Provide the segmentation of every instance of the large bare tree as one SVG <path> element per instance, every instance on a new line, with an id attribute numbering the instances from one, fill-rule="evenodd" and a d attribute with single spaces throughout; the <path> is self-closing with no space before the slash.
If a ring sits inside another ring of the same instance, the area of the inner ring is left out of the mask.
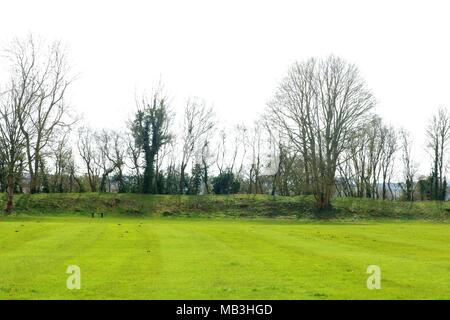
<path id="1" fill-rule="evenodd" d="M 269 112 L 274 122 L 303 155 L 311 180 L 312 190 L 316 199 L 316 203 L 319 210 L 331 208 L 331 199 L 334 192 L 335 176 L 340 156 L 349 146 L 349 141 L 354 133 L 363 125 L 375 103 L 375 99 L 360 75 L 357 67 L 339 58 L 331 56 L 325 60 L 310 59 L 306 62 L 296 63 L 289 69 L 288 74 L 281 83 L 273 100 L 269 105 Z"/>
<path id="2" fill-rule="evenodd" d="M 43 162 L 43 151 L 48 145 L 57 130 L 69 126 L 72 122 L 68 116 L 68 107 L 64 100 L 67 89 L 72 80 L 69 76 L 69 68 L 64 50 L 60 42 L 56 41 L 48 45 L 43 41 L 35 40 L 31 35 L 24 39 L 15 39 L 6 50 L 11 66 L 11 72 L 12 76 L 11 85 L 14 107 L 18 112 L 18 119 L 22 133 L 25 138 L 27 162 L 30 179 L 30 189 L 32 193 L 40 191 L 40 172 Z"/>

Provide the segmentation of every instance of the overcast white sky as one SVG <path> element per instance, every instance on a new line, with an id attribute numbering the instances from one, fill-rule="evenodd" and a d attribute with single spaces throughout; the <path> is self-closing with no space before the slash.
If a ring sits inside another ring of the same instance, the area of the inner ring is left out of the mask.
<path id="1" fill-rule="evenodd" d="M 59 38 L 66 44 L 73 68 L 80 75 L 70 93 L 69 102 L 80 111 L 91 124 L 108 127 L 122 126 L 126 118 L 133 112 L 135 94 L 150 89 L 161 78 L 172 100 L 173 109 L 179 109 L 188 96 L 199 96 L 214 105 L 221 119 L 228 123 L 252 121 L 264 108 L 291 62 L 317 56 L 338 55 L 358 65 L 378 100 L 378 112 L 389 122 L 413 131 L 416 142 L 416 153 L 424 156 L 424 132 L 428 115 L 440 106 L 450 107 L 450 38 L 450 5 L 448 1 L 344 1 L 206 1 L 139 1 L 135 0 L 119 1 L 42 1 L 2 1 L 0 3 L 0 44 L 5 46 L 14 36 L 23 36 L 30 32 L 50 40 Z M 428 164 L 423 161 L 422 171 L 428 172 Z"/>

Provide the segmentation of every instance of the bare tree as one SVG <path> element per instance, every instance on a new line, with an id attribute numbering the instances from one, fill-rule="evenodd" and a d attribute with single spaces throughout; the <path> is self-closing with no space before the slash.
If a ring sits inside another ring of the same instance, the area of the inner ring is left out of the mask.
<path id="1" fill-rule="evenodd" d="M 124 140 L 122 137 L 122 133 L 112 130 L 103 129 L 95 134 L 96 138 L 99 157 L 97 158 L 99 162 L 98 165 L 102 170 L 100 185 L 100 191 L 102 192 L 111 191 L 111 183 L 113 177 L 117 183 L 117 191 L 121 193 L 125 192 L 125 184 L 123 170 L 124 172 L 125 160 L 125 155 L 126 149 Z M 110 176 L 115 173 L 114 177 Z"/>
<path id="2" fill-rule="evenodd" d="M 117 172 L 116 179 L 118 186 L 118 192 L 122 193 L 127 191 L 126 190 L 124 175 L 124 168 L 126 160 L 125 154 L 126 150 L 125 142 L 123 138 L 124 134 L 116 131 L 111 131 L 112 139 L 112 150 L 111 155 L 109 159 L 113 164 Z"/>
<path id="3" fill-rule="evenodd" d="M 303 63 L 296 63 L 290 68 L 287 76 L 282 82 L 273 101 L 269 105 L 269 111 L 274 122 L 296 146 L 303 156 L 308 168 L 308 172 L 311 176 L 311 182 L 318 210 L 331 208 L 331 199 L 335 182 L 335 175 L 340 155 L 349 147 L 349 140 L 356 130 L 362 126 L 375 102 L 374 98 L 361 77 L 356 66 L 348 63 L 339 58 L 330 57 L 323 61 L 311 59 Z"/>
<path id="4" fill-rule="evenodd" d="M 351 139 L 349 144 L 349 148 L 342 158 L 344 158 L 341 162 L 341 166 L 347 163 L 346 158 L 348 158 L 351 163 L 351 167 L 347 167 L 348 171 L 346 173 L 346 179 L 351 180 L 350 185 L 354 185 L 355 189 L 355 195 L 358 197 L 363 197 L 367 194 L 366 189 L 367 184 L 367 180 L 366 176 L 368 163 L 368 152 L 367 147 L 369 136 L 366 129 L 362 128 L 353 135 Z M 341 170 L 342 172 L 345 170 Z"/>
<path id="5" fill-rule="evenodd" d="M 394 159 L 394 155 L 397 149 L 396 135 L 393 128 L 385 125 L 379 116 L 374 116 L 372 120 L 367 122 L 367 125 L 353 135 L 349 145 L 349 149 L 343 153 L 338 169 L 339 171 L 340 185 L 342 193 L 347 196 L 353 196 L 373 198 L 381 198 L 386 199 L 387 195 L 387 187 L 389 186 Z M 381 195 L 379 188 L 380 182 L 382 184 Z"/>
<path id="6" fill-rule="evenodd" d="M 384 129 L 384 125 L 380 117 L 375 116 L 369 124 L 369 143 L 368 147 L 369 151 L 369 158 L 368 175 L 367 182 L 368 186 L 366 189 L 368 192 L 366 196 L 369 198 L 379 198 L 378 184 L 381 172 L 381 163 L 383 151 L 385 147 L 385 143 L 386 137 Z"/>
<path id="7" fill-rule="evenodd" d="M 224 128 L 222 128 L 219 133 L 218 141 L 216 151 L 216 165 L 219 172 L 219 174 L 223 173 L 226 168 L 226 164 L 227 144 L 227 134 Z"/>
<path id="8" fill-rule="evenodd" d="M 13 102 L 18 112 L 20 127 L 25 138 L 28 169 L 30 176 L 30 192 L 39 192 L 40 186 L 39 176 L 40 168 L 43 164 L 42 153 L 57 130 L 71 125 L 71 121 L 67 119 L 68 107 L 64 101 L 66 91 L 72 80 L 68 78 L 69 70 L 65 53 L 60 42 L 54 42 L 48 47 L 37 41 L 31 36 L 23 40 L 16 39 L 6 51 L 10 62 L 12 75 L 11 88 L 14 98 Z"/>
<path id="9" fill-rule="evenodd" d="M 383 135 L 385 136 L 385 140 L 384 147 L 382 151 L 381 161 L 382 183 L 382 198 L 383 200 L 387 199 L 387 189 L 389 189 L 391 194 L 391 199 L 393 199 L 394 195 L 391 188 L 391 181 L 394 165 L 395 155 L 398 150 L 398 144 L 396 131 L 393 127 L 389 126 L 383 129 Z"/>
<path id="10" fill-rule="evenodd" d="M 69 143 L 68 138 L 68 134 L 69 133 L 65 132 L 61 134 L 61 138 L 54 147 L 53 150 L 54 161 L 55 169 L 53 175 L 53 191 L 62 193 L 64 190 L 64 178 L 70 176 L 70 167 L 72 159 L 72 150 Z"/>
<path id="11" fill-rule="evenodd" d="M 74 189 L 74 184 L 75 182 L 78 186 L 78 192 L 84 192 L 85 190 L 84 186 L 80 178 L 77 174 L 78 168 L 74 158 L 73 152 L 72 148 L 69 155 L 68 156 L 68 165 L 67 163 L 69 178 L 69 192 L 73 192 L 75 188 Z"/>
<path id="12" fill-rule="evenodd" d="M 131 174 L 135 182 L 132 185 L 132 191 L 137 192 L 142 190 L 142 173 L 141 171 L 144 165 L 142 160 L 142 156 L 143 152 L 141 144 L 137 143 L 135 139 L 131 133 L 126 134 L 126 147 L 129 161 L 125 161 L 128 167 L 131 171 Z"/>
<path id="13" fill-rule="evenodd" d="M 207 108 L 204 102 L 196 98 L 188 99 L 185 107 L 182 133 L 181 137 L 182 141 L 182 154 L 180 171 L 179 193 L 184 194 L 185 176 L 185 171 L 188 164 L 195 152 L 200 148 L 202 148 L 202 142 L 214 127 L 213 112 L 212 108 Z"/>
<path id="14" fill-rule="evenodd" d="M 262 166 L 262 142 L 262 129 L 261 125 L 256 121 L 251 132 L 249 142 L 251 153 L 249 176 L 249 188 L 248 192 L 256 194 L 263 192 L 260 178 Z"/>
<path id="15" fill-rule="evenodd" d="M 18 108 L 15 103 L 15 92 L 8 92 L 0 96 L 1 101 L 0 106 L 0 158 L 4 160 L 6 169 L 7 191 L 7 204 L 5 210 L 7 214 L 12 212 L 13 208 L 14 187 L 17 181 L 20 177 L 22 173 L 21 166 L 24 156 L 25 142 L 25 138 L 20 128 L 20 120 L 22 110 Z"/>
<path id="16" fill-rule="evenodd" d="M 273 128 L 270 121 L 267 117 L 263 117 L 264 123 L 264 127 L 268 134 L 268 143 L 269 147 L 268 153 L 269 159 L 267 165 L 268 170 L 272 173 L 272 186 L 271 195 L 274 196 L 279 192 L 281 188 L 277 188 L 282 178 L 282 174 L 283 164 L 286 157 L 286 152 L 282 140 L 281 134 Z"/>
<path id="17" fill-rule="evenodd" d="M 356 194 L 360 197 L 375 198 L 379 198 L 378 186 L 381 173 L 381 161 L 386 139 L 384 125 L 378 116 L 374 116 L 371 120 L 367 122 L 367 125 L 363 128 L 351 139 L 350 148 L 347 156 L 349 156 L 354 167 L 354 174 L 356 189 Z"/>
<path id="18" fill-rule="evenodd" d="M 431 195 L 433 200 L 444 200 L 446 191 L 444 184 L 445 169 L 446 160 L 445 156 L 450 142 L 450 116 L 448 110 L 440 107 L 438 111 L 432 118 L 427 128 L 428 147 L 432 155 L 433 163 L 433 168 L 431 186 Z"/>
<path id="19" fill-rule="evenodd" d="M 209 182 L 209 173 L 211 165 L 211 159 L 212 157 L 210 145 L 210 138 L 212 137 L 206 136 L 203 142 L 203 144 L 200 151 L 200 158 L 202 170 L 202 181 L 205 189 L 205 193 L 208 194 L 210 193 Z"/>
<path id="20" fill-rule="evenodd" d="M 96 149 L 94 132 L 88 127 L 81 127 L 78 132 L 78 143 L 77 143 L 79 154 L 85 166 L 91 192 L 97 192 L 98 188 L 97 189 L 98 184 L 100 169 L 98 165 L 99 161 L 98 159 L 99 155 Z"/>
<path id="21" fill-rule="evenodd" d="M 102 172 L 101 174 L 100 187 L 99 192 L 111 192 L 110 174 L 114 171 L 116 167 L 115 163 L 112 159 L 111 153 L 113 152 L 112 134 L 109 130 L 104 129 L 95 133 L 95 137 L 98 157 L 93 158 L 97 161 L 97 166 L 101 168 Z"/>
<path id="22" fill-rule="evenodd" d="M 244 163 L 247 153 L 247 145 L 249 142 L 248 132 L 248 128 L 243 124 L 237 124 L 234 128 L 234 134 L 233 149 L 231 165 L 230 164 L 229 168 L 232 173 L 234 171 L 239 180 L 243 173 L 244 167 Z M 236 161 L 240 161 L 237 164 Z"/>
<path id="23" fill-rule="evenodd" d="M 412 139 L 410 133 L 403 129 L 399 131 L 402 154 L 403 171 L 404 183 L 398 184 L 403 191 L 407 201 L 414 201 L 414 182 L 415 176 L 417 172 L 417 164 L 413 161 L 412 154 Z"/>

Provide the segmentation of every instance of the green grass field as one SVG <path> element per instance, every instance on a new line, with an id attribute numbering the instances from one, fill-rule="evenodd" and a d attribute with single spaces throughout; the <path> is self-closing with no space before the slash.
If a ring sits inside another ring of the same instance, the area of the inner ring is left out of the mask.
<path id="1" fill-rule="evenodd" d="M 107 216 L 103 219 L 93 219 L 88 216 L 48 216 L 19 215 L 0 218 L 0 299 L 450 299 L 450 226 L 447 222 L 415 221 L 374 221 L 332 222 L 262 219 L 220 219 L 154 218 L 143 216 Z M 381 290 L 370 290 L 366 288 L 367 265 L 379 265 L 382 273 Z M 66 289 L 66 267 L 73 264 L 81 267 L 81 290 Z"/>

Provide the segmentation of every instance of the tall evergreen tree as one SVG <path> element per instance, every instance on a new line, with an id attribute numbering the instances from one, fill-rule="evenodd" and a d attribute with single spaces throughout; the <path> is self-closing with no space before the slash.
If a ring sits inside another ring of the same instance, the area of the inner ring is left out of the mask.
<path id="1" fill-rule="evenodd" d="M 151 102 L 143 101 L 143 107 L 137 111 L 131 127 L 132 133 L 136 144 L 141 146 L 144 152 L 144 161 L 145 159 L 142 188 L 141 192 L 152 194 L 157 193 L 157 188 L 155 168 L 155 160 L 158 153 L 165 144 L 169 143 L 172 137 L 169 131 L 169 125 L 170 121 L 167 107 L 166 100 L 159 92 L 153 95 Z"/>

